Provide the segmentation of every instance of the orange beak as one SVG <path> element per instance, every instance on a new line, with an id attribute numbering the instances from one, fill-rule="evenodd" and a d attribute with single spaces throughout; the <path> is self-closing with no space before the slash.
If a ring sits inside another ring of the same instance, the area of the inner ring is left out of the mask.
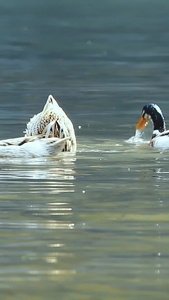
<path id="1" fill-rule="evenodd" d="M 149 120 L 146 120 L 141 116 L 139 121 L 136 126 L 136 130 L 142 130 L 146 128 L 149 122 Z"/>

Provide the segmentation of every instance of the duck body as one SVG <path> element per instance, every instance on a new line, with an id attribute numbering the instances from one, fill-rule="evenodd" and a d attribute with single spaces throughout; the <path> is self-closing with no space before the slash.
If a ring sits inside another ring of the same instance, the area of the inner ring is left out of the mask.
<path id="1" fill-rule="evenodd" d="M 67 138 L 61 139 L 55 138 L 39 139 L 35 139 L 35 140 L 19 144 L 18 145 L 18 141 L 22 140 L 19 138 L 15 138 L 17 139 L 13 139 L 13 145 L 10 145 L 0 144 L 0 156 L 19 157 L 37 157 L 44 156 L 55 155 L 61 152 L 65 145 Z M 4 140 L 5 144 L 7 140 Z"/>
<path id="2" fill-rule="evenodd" d="M 17 138 L 9 139 L 0 141 L 0 156 L 41 156 L 54 155 L 58 153 L 66 151 L 69 152 L 76 152 L 76 138 L 74 129 L 73 125 L 71 121 L 63 110 L 58 104 L 51 94 L 49 96 L 46 103 L 42 111 L 30 119 L 24 132 L 25 136 Z"/>
<path id="3" fill-rule="evenodd" d="M 148 104 L 143 107 L 140 119 L 136 126 L 136 132 L 138 135 L 138 132 L 142 131 L 146 128 L 150 121 L 150 119 L 153 123 L 154 128 L 153 131 L 152 137 L 150 141 L 150 145 L 153 147 L 158 148 L 169 149 L 169 130 L 166 130 L 166 127 L 164 117 L 162 112 L 158 105 L 150 103 L 151 104 Z"/>
<path id="4" fill-rule="evenodd" d="M 155 148 L 168 149 L 169 149 L 169 131 L 167 131 L 169 130 L 165 131 L 162 133 L 160 133 L 160 134 L 153 137 L 152 138 L 150 142 L 150 145 Z"/>
<path id="5" fill-rule="evenodd" d="M 26 130 L 24 132 L 26 137 L 34 136 L 38 136 L 41 135 L 47 137 L 45 138 L 49 138 L 54 137 L 63 139 L 61 138 L 69 137 L 70 139 L 66 141 L 65 148 L 62 150 L 65 151 L 71 152 L 76 151 L 76 138 L 74 129 L 73 125 L 71 121 L 63 110 L 58 104 L 57 102 L 52 95 L 49 95 L 49 96 L 45 105 L 42 111 L 36 115 L 28 122 Z"/>

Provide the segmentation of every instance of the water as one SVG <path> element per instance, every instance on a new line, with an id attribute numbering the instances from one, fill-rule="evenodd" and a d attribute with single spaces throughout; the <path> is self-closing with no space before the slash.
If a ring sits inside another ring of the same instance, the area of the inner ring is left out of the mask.
<path id="1" fill-rule="evenodd" d="M 168 33 L 169 20 L 168 15 L 169 4 L 165 1 L 107 1 L 51 1 L 12 1 L 5 0 L 0 3 L 0 31 L 1 35 L 0 54 L 1 69 L 0 114 L 0 139 L 22 136 L 26 124 L 30 117 L 42 109 L 49 94 L 53 94 L 74 123 L 78 142 L 78 150 L 76 155 L 65 153 L 56 157 L 29 158 L 0 158 L 0 290 L 2 299 L 117 299 L 168 299 L 169 261 L 169 221 L 168 183 L 169 177 L 169 153 L 152 149 L 146 142 L 139 145 L 125 142 L 135 134 L 135 127 L 144 104 L 154 102 L 160 106 L 168 123 L 169 66 L 168 51 L 169 44 Z M 142 138 L 146 141 L 150 139 L 152 128 L 150 124 Z"/>

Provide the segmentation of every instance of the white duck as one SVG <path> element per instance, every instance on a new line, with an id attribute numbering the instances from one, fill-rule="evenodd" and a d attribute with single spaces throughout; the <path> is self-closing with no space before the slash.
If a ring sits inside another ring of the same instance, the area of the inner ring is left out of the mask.
<path id="1" fill-rule="evenodd" d="M 74 152 L 76 151 L 76 138 L 74 129 L 73 125 L 71 121 L 63 110 L 58 104 L 52 95 L 49 96 L 43 110 L 32 118 L 30 120 L 25 131 L 24 132 L 26 136 L 22 137 L 10 139 L 0 141 L 0 156 L 40 156 L 53 155 L 63 151 Z"/>

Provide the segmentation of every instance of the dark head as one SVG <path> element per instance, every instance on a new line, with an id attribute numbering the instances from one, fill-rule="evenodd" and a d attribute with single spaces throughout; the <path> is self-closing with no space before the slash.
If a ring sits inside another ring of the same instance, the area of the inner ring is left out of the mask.
<path id="1" fill-rule="evenodd" d="M 136 126 L 136 130 L 143 130 L 148 124 L 151 119 L 152 121 L 154 126 L 154 130 L 161 132 L 165 131 L 166 127 L 165 126 L 165 122 L 161 109 L 155 104 L 148 104 L 143 107 L 141 117 L 139 121 Z"/>

